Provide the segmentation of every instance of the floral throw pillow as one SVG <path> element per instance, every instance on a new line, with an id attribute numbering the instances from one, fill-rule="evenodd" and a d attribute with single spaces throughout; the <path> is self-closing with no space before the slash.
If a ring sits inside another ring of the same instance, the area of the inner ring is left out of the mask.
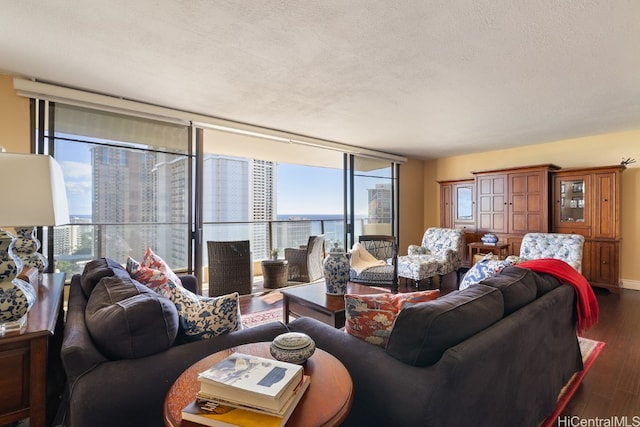
<path id="1" fill-rule="evenodd" d="M 217 297 L 207 297 L 195 294 L 182 286 L 178 277 L 161 258 L 148 249 L 141 264 L 129 256 L 127 263 L 127 270 L 132 278 L 152 289 L 159 294 L 168 298 L 173 302 L 177 310 L 181 329 L 186 339 L 191 340 L 208 339 L 229 332 L 239 330 L 241 326 L 239 307 L 239 294 L 235 293 Z"/>
<path id="2" fill-rule="evenodd" d="M 145 266 L 144 266 L 139 262 L 130 257 L 128 257 L 126 265 L 126 270 L 132 278 L 145 285 L 159 294 L 167 298 L 171 298 L 171 287 L 168 285 L 170 280 L 166 273 L 160 270 Z"/>
<path id="3" fill-rule="evenodd" d="M 476 284 L 487 278 L 495 276 L 507 266 L 516 264 L 520 262 L 519 257 L 514 256 L 510 256 L 503 260 L 494 259 L 490 256 L 493 254 L 488 254 L 469 269 L 463 278 L 459 286 L 459 290 L 465 289 L 471 285 Z"/>
<path id="4" fill-rule="evenodd" d="M 175 274 L 163 259 L 152 251 L 151 248 L 147 248 L 147 249 L 143 257 L 142 264 L 143 266 L 148 267 L 162 271 L 167 277 L 170 280 L 177 285 L 181 286 L 181 282 L 177 275 Z"/>
<path id="5" fill-rule="evenodd" d="M 242 326 L 240 319 L 239 306 L 239 292 L 216 297 L 206 297 L 195 294 L 181 286 L 171 285 L 171 299 L 175 305 L 178 312 L 181 327 L 187 340 L 194 340 L 207 339 L 230 332 L 239 330 Z"/>
<path id="6" fill-rule="evenodd" d="M 395 294 L 387 293 L 363 295 L 345 294 L 345 306 L 346 316 L 345 329 L 347 333 L 375 345 L 385 347 L 392 329 L 395 319 L 402 308 L 407 304 L 413 304 L 433 300 L 439 296 L 439 289 L 418 292 Z"/>

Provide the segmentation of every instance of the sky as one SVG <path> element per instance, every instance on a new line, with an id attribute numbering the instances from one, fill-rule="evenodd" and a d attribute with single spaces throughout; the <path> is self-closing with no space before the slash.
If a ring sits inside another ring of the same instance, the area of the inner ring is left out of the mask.
<path id="1" fill-rule="evenodd" d="M 297 215 L 312 214 L 341 215 L 343 211 L 343 171 L 338 169 L 325 168 L 279 163 L 277 167 L 277 213 L 281 215 Z M 58 140 L 56 147 L 56 156 L 62 167 L 66 183 L 69 206 L 70 215 L 91 215 L 92 205 L 92 177 L 91 154 L 87 145 Z M 356 215 L 366 215 L 366 206 L 367 188 L 373 188 L 375 183 L 360 178 L 357 182 L 356 197 Z"/>
<path id="2" fill-rule="evenodd" d="M 324 168 L 312 168 L 305 166 L 286 164 L 278 164 L 277 173 L 277 214 L 327 214 L 334 215 L 343 213 L 343 170 Z"/>

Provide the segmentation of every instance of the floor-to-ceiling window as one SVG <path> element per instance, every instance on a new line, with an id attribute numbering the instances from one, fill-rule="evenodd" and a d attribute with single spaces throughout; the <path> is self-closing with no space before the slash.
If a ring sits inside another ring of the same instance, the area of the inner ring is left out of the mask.
<path id="1" fill-rule="evenodd" d="M 246 132 L 197 125 L 185 120 L 156 120 L 144 114 L 134 115 L 39 100 L 35 109 L 34 132 L 37 138 L 36 152 L 52 154 L 61 165 L 65 176 L 71 216 L 70 224 L 58 227 L 42 239 L 44 252 L 51 251 L 57 268 L 71 275 L 82 271 L 85 263 L 94 258 L 106 256 L 124 264 L 129 256 L 139 259 L 150 247 L 166 260 L 172 268 L 194 272 L 203 280 L 206 273 L 206 240 L 250 240 L 254 262 L 268 257 L 272 248 L 280 249 L 305 245 L 310 235 L 325 234 L 326 249 L 336 246 L 348 249 L 359 234 L 395 234 L 397 229 L 397 163 L 346 153 L 339 148 Z"/>
<path id="2" fill-rule="evenodd" d="M 343 192 L 343 153 L 316 147 L 311 147 L 229 131 L 205 129 L 203 133 L 202 178 L 202 209 L 203 249 L 207 240 L 249 240 L 254 261 L 268 258 L 272 249 L 277 248 L 282 258 L 285 247 L 298 247 L 307 243 L 309 236 L 323 234 L 328 245 L 341 244 L 344 238 Z M 206 271 L 206 254 L 204 254 L 204 266 Z"/>
<path id="3" fill-rule="evenodd" d="M 191 222 L 189 204 L 189 178 L 191 157 L 188 153 L 188 126 L 167 123 L 62 104 L 41 105 L 41 114 L 48 113 L 49 121 L 41 121 L 43 132 L 39 133 L 39 151 L 52 154 L 61 165 L 66 182 L 71 224 L 56 228 L 53 241 L 53 250 L 57 268 L 69 275 L 81 272 L 85 263 L 93 258 L 107 256 L 124 264 L 129 256 L 139 260 L 149 246 L 175 268 L 188 269 Z"/>
<path id="4" fill-rule="evenodd" d="M 346 169 L 347 215 L 350 224 L 348 240 L 351 245 L 356 241 L 360 235 L 397 235 L 398 225 L 397 204 L 398 184 L 398 168 L 396 164 L 387 160 L 354 155 L 349 157 L 348 165 Z"/>

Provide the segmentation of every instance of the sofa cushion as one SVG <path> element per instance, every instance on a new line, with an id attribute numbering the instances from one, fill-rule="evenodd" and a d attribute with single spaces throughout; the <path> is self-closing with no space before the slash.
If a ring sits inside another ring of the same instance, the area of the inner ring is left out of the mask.
<path id="1" fill-rule="evenodd" d="M 504 309 L 503 298 L 499 290 L 482 284 L 478 284 L 461 291 L 455 291 L 440 298 L 427 302 L 404 307 L 397 317 L 387 343 L 386 352 L 393 357 L 405 363 L 416 366 L 432 365 L 438 361 L 446 350 L 488 327 L 502 318 Z"/>
<path id="2" fill-rule="evenodd" d="M 347 333 L 373 344 L 385 347 L 393 324 L 397 315 L 406 304 L 413 304 L 432 300 L 438 297 L 439 290 L 429 290 L 429 291 L 395 294 L 387 293 L 363 295 L 345 294 L 345 311 L 346 316 L 345 329 Z"/>
<path id="3" fill-rule="evenodd" d="M 496 288 L 501 291 L 504 301 L 504 317 L 510 314 L 536 299 L 537 295 L 537 288 L 534 273 L 529 270 L 513 267 L 506 267 L 500 273 L 481 282 L 484 285 Z"/>
<path id="4" fill-rule="evenodd" d="M 534 276 L 537 289 L 537 296 L 538 298 L 561 285 L 562 283 L 558 278 L 550 274 L 542 273 L 535 273 Z"/>
<path id="5" fill-rule="evenodd" d="M 113 359 L 133 359 L 147 356 L 165 350 L 173 345 L 178 331 L 178 315 L 174 304 L 129 277 L 104 277 L 95 287 L 89 298 L 85 312 L 86 324 L 93 340 L 102 353 Z"/>
<path id="6" fill-rule="evenodd" d="M 85 266 L 80 279 L 81 288 L 86 298 L 89 298 L 94 288 L 103 277 L 110 277 L 116 275 L 125 277 L 128 275 L 125 269 L 117 262 L 108 258 L 99 258 L 90 261 Z"/>

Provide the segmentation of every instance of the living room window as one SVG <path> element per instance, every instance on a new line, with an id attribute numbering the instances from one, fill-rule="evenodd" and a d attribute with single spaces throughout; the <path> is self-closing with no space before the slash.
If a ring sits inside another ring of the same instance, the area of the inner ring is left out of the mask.
<path id="1" fill-rule="evenodd" d="M 142 113 L 122 113 L 51 101 L 33 100 L 34 152 L 53 155 L 61 165 L 65 176 L 71 216 L 70 224 L 40 231 L 43 251 L 68 278 L 82 271 L 86 262 L 97 257 L 109 257 L 124 263 L 129 256 L 139 260 L 148 246 L 159 254 L 175 269 L 194 273 L 203 281 L 206 270 L 206 240 L 251 240 L 253 261 L 269 258 L 272 247 L 282 249 L 306 244 L 310 235 L 324 234 L 327 249 L 335 244 L 348 250 L 359 234 L 397 233 L 397 164 L 392 161 L 345 152 L 339 147 L 258 134 L 240 129 L 220 129 L 182 119 L 158 120 Z"/>
<path id="2" fill-rule="evenodd" d="M 57 268 L 71 276 L 82 271 L 85 262 L 97 257 L 107 256 L 124 263 L 128 256 L 141 259 L 147 247 L 162 248 L 162 255 L 168 263 L 177 269 L 188 269 L 191 225 L 189 180 L 192 157 L 189 153 L 189 127 L 185 126 L 62 104 L 50 105 L 48 111 L 50 120 L 39 138 L 39 152 L 52 154 L 61 165 L 65 178 L 70 211 L 70 225 L 55 228 L 53 239 L 53 252 Z"/>

